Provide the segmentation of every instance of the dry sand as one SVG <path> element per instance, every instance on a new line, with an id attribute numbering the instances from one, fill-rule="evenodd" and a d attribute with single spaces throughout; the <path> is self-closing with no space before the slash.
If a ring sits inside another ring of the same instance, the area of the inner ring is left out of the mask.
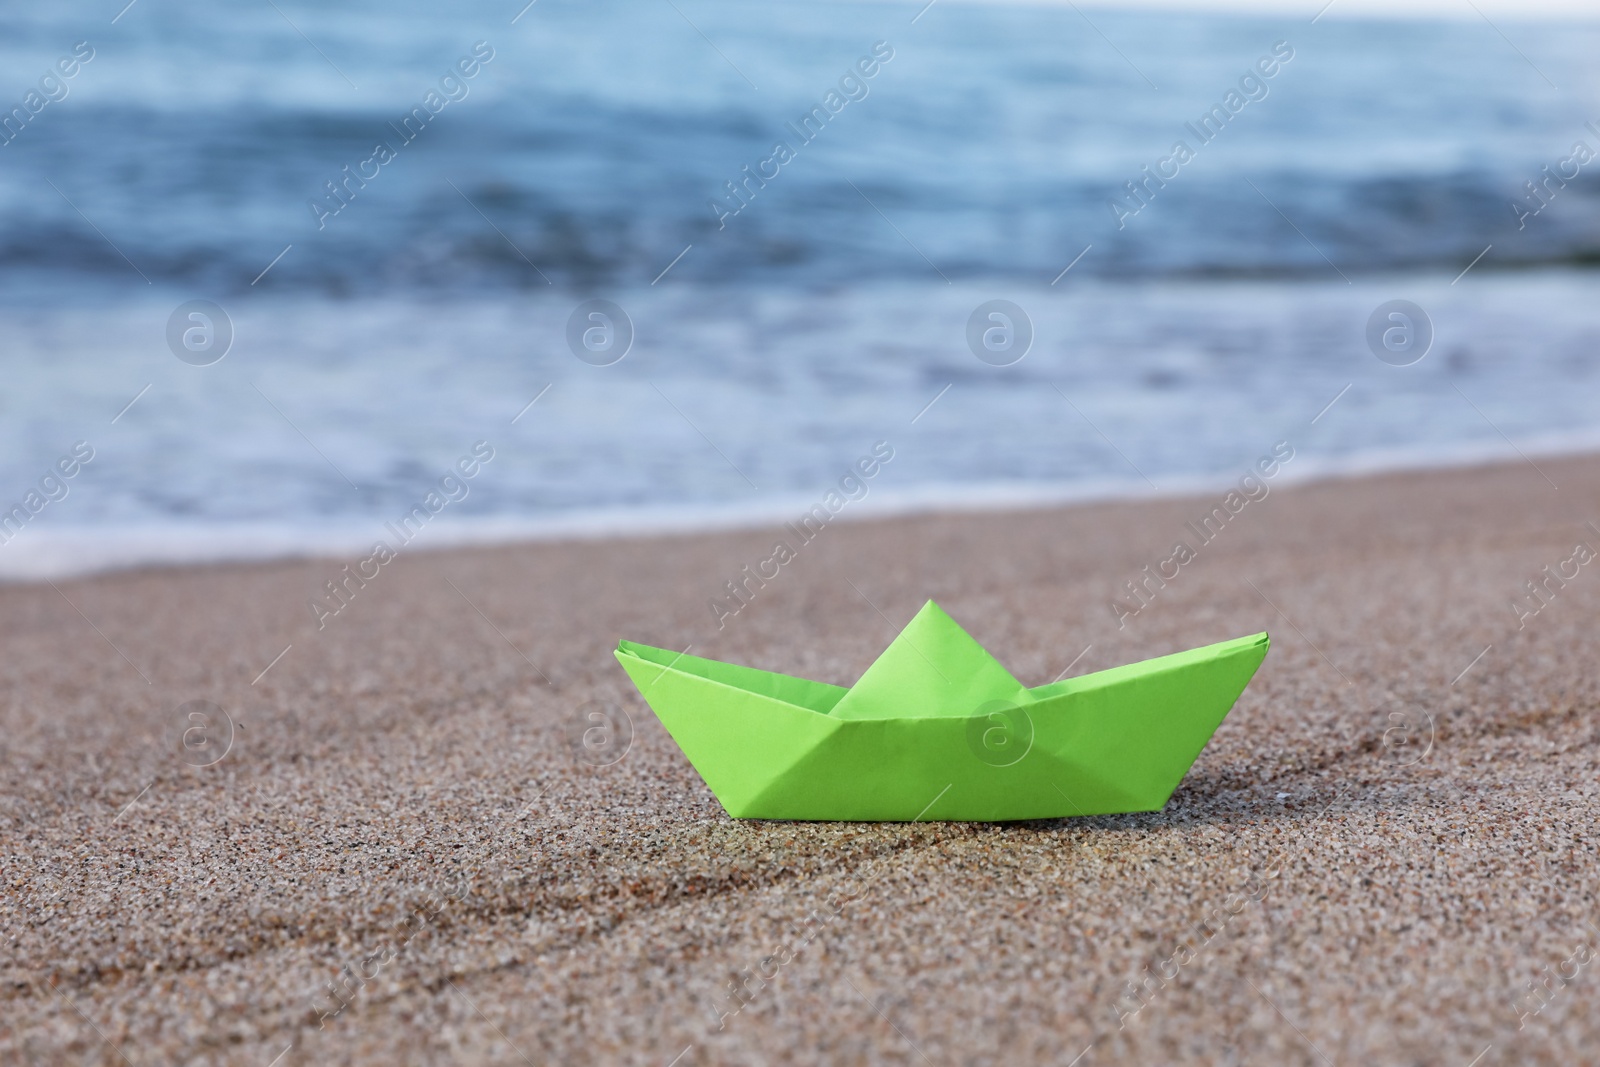
<path id="1" fill-rule="evenodd" d="M 0 1063 L 269 1064 L 533 1063 L 722 1064 L 1575 1064 L 1600 1056 L 1600 810 L 1596 804 L 1598 563 L 1584 568 L 1520 633 L 1511 603 L 1525 582 L 1599 538 L 1600 463 L 1587 458 L 1282 487 L 1247 509 L 1122 630 L 1107 607 L 1121 583 L 1162 557 L 1209 499 L 832 525 L 719 633 L 707 605 L 725 581 L 770 552 L 772 532 L 410 554 L 394 562 L 318 633 L 306 601 L 339 564 L 317 561 L 157 570 L 0 590 L 3 994 Z M 1003 825 L 734 823 L 722 811 L 609 655 L 618 636 L 847 685 L 927 597 L 935 598 L 1028 684 L 1267 629 L 1276 641 L 1264 667 L 1162 813 Z M 592 700 L 628 710 L 632 745 L 607 767 L 580 762 L 569 743 Z M 176 710 L 190 700 L 214 701 L 235 723 L 225 756 L 226 727 Z"/>

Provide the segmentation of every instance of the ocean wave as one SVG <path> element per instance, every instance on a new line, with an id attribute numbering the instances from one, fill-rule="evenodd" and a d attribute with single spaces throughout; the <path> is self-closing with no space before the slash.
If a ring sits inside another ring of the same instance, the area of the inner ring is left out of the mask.
<path id="1" fill-rule="evenodd" d="M 652 281 L 690 245 L 663 284 L 830 286 L 862 281 L 1053 277 L 1089 243 L 1076 277 L 1133 278 L 1363 274 L 1404 269 L 1459 270 L 1493 244 L 1479 271 L 1600 263 L 1600 163 L 1549 182 L 1577 141 L 1600 147 L 1582 112 L 1549 102 L 1515 50 L 1490 47 L 1477 25 L 1337 22 L 1303 34 L 1269 18 L 1105 13 L 1104 32 L 1127 43 L 1125 64 L 1062 6 L 950 5 L 903 34 L 882 4 L 833 4 L 825 21 L 798 5 L 714 8 L 725 64 L 664 5 L 549 5 L 527 15 L 514 37 L 493 33 L 496 58 L 406 141 L 395 130 L 473 42 L 419 9 L 390 26 L 386 52 L 361 46 L 359 10 L 330 16 L 328 46 L 365 90 L 356 93 L 287 27 L 263 18 L 248 37 L 232 31 L 226 64 L 170 66 L 228 27 L 203 9 L 157 15 L 163 35 L 103 37 L 66 98 L 44 110 L 0 153 L 0 285 L 31 303 L 149 281 L 213 296 L 248 291 L 348 294 L 602 289 Z M 1159 162 L 1286 32 L 1296 58 L 1133 218 L 1128 183 Z M 1536 25 L 1525 31 L 1544 71 L 1582 83 L 1600 27 Z M 49 56 L 73 39 L 73 26 L 36 12 L 18 32 Z M 841 92 L 841 74 L 877 47 L 896 56 Z M 600 32 L 627 60 L 599 69 L 586 49 Z M 779 142 L 800 155 L 752 181 Z M 378 144 L 398 155 L 373 165 Z M 1160 89 L 1136 71 L 1161 70 Z M 808 115 L 814 135 L 790 132 Z"/>
<path id="2" fill-rule="evenodd" d="M 382 523 L 373 522 L 139 522 L 122 525 L 58 526 L 37 537 L 21 538 L 0 550 L 0 582 L 24 583 L 135 569 L 354 557 L 394 539 Z M 810 513 L 816 496 L 797 493 L 755 504 L 655 505 L 589 508 L 540 517 L 489 516 L 443 519 L 398 554 L 556 542 L 695 536 L 710 532 L 780 530 Z M 926 515 L 1002 513 L 1054 509 L 1076 505 L 1188 498 L 1207 500 L 1234 487 L 1241 471 L 1223 470 L 1167 480 L 1159 490 L 1135 477 L 1090 479 L 1049 483 L 1010 481 L 929 484 L 910 489 L 881 489 L 834 515 L 829 522 L 856 523 Z M 1509 447 L 1504 441 L 1366 450 L 1337 457 L 1297 456 L 1272 482 L 1274 490 L 1354 477 L 1511 464 L 1600 453 L 1599 430 L 1527 439 Z"/>
<path id="3" fill-rule="evenodd" d="M 368 206 L 357 199 L 345 210 L 366 212 L 358 231 L 319 242 L 316 228 L 282 231 L 295 240 L 240 242 L 218 226 L 189 233 L 126 234 L 113 247 L 72 217 L 6 216 L 0 223 L 0 281 L 31 293 L 46 279 L 91 283 L 125 281 L 132 265 L 151 282 L 218 294 L 245 292 L 277 250 L 292 244 L 309 250 L 274 267 L 264 291 L 304 291 L 337 297 L 421 289 L 445 295 L 493 289 L 508 292 L 552 286 L 577 292 L 651 282 L 686 245 L 694 248 L 676 277 L 705 284 L 829 286 L 858 281 L 1052 277 L 1093 236 L 1102 252 L 1078 266 L 1077 275 L 1116 279 L 1317 276 L 1462 269 L 1491 243 L 1501 249 L 1481 270 L 1600 266 L 1600 179 L 1584 175 L 1562 189 L 1558 222 L 1538 220 L 1519 230 L 1513 177 L 1475 171 L 1423 176 L 1375 176 L 1342 181 L 1291 172 L 1260 176 L 1255 188 L 1234 179 L 1194 179 L 1147 210 L 1155 217 L 1130 219 L 1120 234 L 1103 207 L 1114 187 L 1102 182 L 973 193 L 868 181 L 857 189 L 822 178 L 796 179 L 788 193 L 806 201 L 804 212 L 752 211 L 720 230 L 712 213 L 686 193 L 678 202 L 626 199 L 595 205 L 559 202 L 545 188 L 506 181 L 416 192 L 416 201 Z M 860 236 L 880 224 L 875 203 L 894 207 L 900 227 L 935 235 L 909 245 L 868 247 Z M 494 210 L 494 227 L 486 226 L 477 208 Z M 1263 193 L 1282 214 L 1262 209 Z M 1029 236 L 1008 241 L 1011 229 Z"/>

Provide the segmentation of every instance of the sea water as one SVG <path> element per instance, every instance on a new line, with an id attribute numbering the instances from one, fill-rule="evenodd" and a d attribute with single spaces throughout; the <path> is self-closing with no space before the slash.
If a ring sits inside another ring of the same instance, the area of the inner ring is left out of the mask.
<path id="1" fill-rule="evenodd" d="M 1123 12 L 1042 4 L 463 3 L 279 3 L 275 7 L 39 5 L 0 14 L 0 291 L 0 515 L 24 511 L 0 532 L 0 576 L 27 577 L 134 563 L 358 549 L 416 506 L 481 441 L 495 456 L 441 508 L 418 544 L 766 522 L 808 507 L 879 441 L 895 452 L 850 515 L 1176 492 L 1233 480 L 1280 440 L 1296 450 L 1288 475 L 1505 458 L 1600 445 L 1600 321 L 1593 312 L 1600 224 L 1600 152 L 1595 23 L 1505 23 L 1424 21 Z M 1375 353 L 1368 325 L 1394 299 L 1422 308 L 1429 343 L 1415 362 Z M 983 358 L 980 306 L 999 299 L 1019 308 L 1028 348 Z M 627 352 L 583 350 L 589 300 L 620 308 Z M 208 330 L 228 335 L 225 355 L 208 365 L 183 345 Z M 82 441 L 94 456 L 68 479 L 54 465 Z"/>

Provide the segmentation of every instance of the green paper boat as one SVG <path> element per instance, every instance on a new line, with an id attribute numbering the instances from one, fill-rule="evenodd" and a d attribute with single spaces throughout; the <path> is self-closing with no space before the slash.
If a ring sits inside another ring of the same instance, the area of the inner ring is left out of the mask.
<path id="1" fill-rule="evenodd" d="M 1024 687 L 938 606 L 929 601 L 852 688 L 845 688 L 621 641 L 615 654 L 644 697 L 731 817 L 787 820 L 902 821 L 998 821 L 1151 811 L 1162 808 L 1265 658 L 1270 639 L 1263 633 L 1028 689 Z"/>

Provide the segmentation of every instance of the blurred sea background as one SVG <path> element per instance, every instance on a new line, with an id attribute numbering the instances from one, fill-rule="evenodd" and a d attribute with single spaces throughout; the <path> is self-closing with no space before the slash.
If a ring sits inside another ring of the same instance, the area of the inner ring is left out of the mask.
<path id="1" fill-rule="evenodd" d="M 707 0 L 426 4 L 415 2 L 144 3 L 10 6 L 0 14 L 0 110 L 11 110 L 81 40 L 95 55 L 0 151 L 0 512 L 15 505 L 77 440 L 91 443 L 95 460 L 0 550 L 0 578 L 57 575 L 120 565 L 354 550 L 371 545 L 479 440 L 496 455 L 417 545 L 770 523 L 809 507 L 879 440 L 896 453 L 850 515 L 1189 491 L 1232 482 L 1280 440 L 1296 449 L 1284 478 L 1600 447 L 1600 159 L 1520 221 L 1512 206 L 1581 142 L 1600 152 L 1600 23 L 1373 17 L 1111 10 L 1065 4 L 734 3 Z M 1406 368 L 1380 362 L 1364 339 L 1369 315 L 1393 298 L 1424 307 L 1435 331 L 1427 357 Z M 614 301 L 633 322 L 632 350 L 610 367 L 581 362 L 567 346 L 568 316 L 591 297 Z M 1010 367 L 983 363 L 967 348 L 967 317 L 992 298 L 1015 302 L 1033 322 L 1032 350 Z M 196 298 L 224 307 L 235 337 L 220 363 L 191 367 L 168 349 L 168 317 Z M 1205 146 L 1187 131 L 1281 40 L 1294 55 Z M 894 55 L 806 145 L 789 130 L 881 41 Z M 394 129 L 480 40 L 494 56 L 405 146 Z M 1107 203 L 1183 139 L 1196 157 L 1120 227 Z M 735 216 L 712 207 L 782 139 L 797 151 Z M 309 207 L 383 141 L 396 155 L 328 217 Z"/>

